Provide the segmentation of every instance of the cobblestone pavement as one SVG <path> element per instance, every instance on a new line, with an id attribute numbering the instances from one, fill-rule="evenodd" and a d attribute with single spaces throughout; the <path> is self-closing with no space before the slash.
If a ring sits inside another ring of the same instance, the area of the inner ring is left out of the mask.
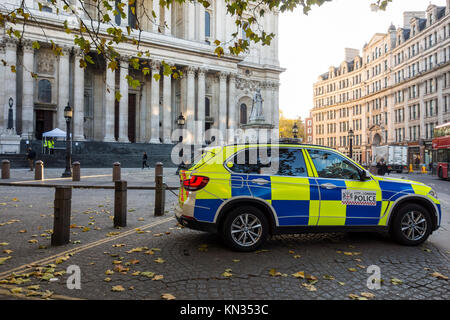
<path id="1" fill-rule="evenodd" d="M 429 241 L 418 247 L 406 247 L 395 244 L 387 235 L 372 233 L 344 233 L 276 236 L 269 240 L 260 251 L 249 253 L 238 253 L 227 249 L 218 236 L 178 227 L 171 211 L 162 217 L 153 217 L 150 191 L 128 192 L 128 227 L 114 230 L 111 219 L 112 191 L 74 190 L 71 244 L 55 248 L 50 246 L 49 234 L 52 224 L 52 194 L 44 189 L 0 187 L 0 258 L 12 257 L 0 263 L 0 298 L 11 299 L 34 298 L 131 299 L 161 299 L 162 294 L 170 294 L 179 299 L 282 299 L 291 300 L 314 299 L 347 299 L 358 298 L 381 299 L 450 299 L 450 282 L 444 278 L 450 276 L 450 252 Z M 68 289 L 66 283 L 70 275 L 64 273 L 71 264 L 81 269 L 81 289 Z M 368 289 L 367 280 L 372 274 L 367 269 L 373 265 L 380 267 L 382 282 L 380 289 Z M 444 214 L 448 213 L 449 207 L 444 205 Z M 26 264 L 30 268 L 18 268 Z"/>

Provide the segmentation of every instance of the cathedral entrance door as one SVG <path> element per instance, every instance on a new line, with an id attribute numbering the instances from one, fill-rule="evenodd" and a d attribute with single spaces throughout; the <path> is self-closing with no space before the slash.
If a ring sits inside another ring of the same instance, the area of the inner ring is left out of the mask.
<path id="1" fill-rule="evenodd" d="M 37 140 L 42 140 L 42 134 L 45 132 L 51 131 L 53 128 L 53 113 L 55 112 L 48 110 L 36 110 L 35 136 Z M 64 130 L 64 127 L 60 129 Z"/>

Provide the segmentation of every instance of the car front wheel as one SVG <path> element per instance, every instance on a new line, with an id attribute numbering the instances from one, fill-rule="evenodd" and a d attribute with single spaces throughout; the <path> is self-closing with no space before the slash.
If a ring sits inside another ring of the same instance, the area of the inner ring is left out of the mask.
<path id="1" fill-rule="evenodd" d="M 391 230 L 391 234 L 395 240 L 401 244 L 411 246 L 419 245 L 420 244 L 427 240 L 431 232 L 432 225 L 429 213 L 424 207 L 416 204 L 408 204 L 401 207 L 395 217 L 393 223 Z"/>
<path id="2" fill-rule="evenodd" d="M 242 207 L 237 207 L 228 213 L 223 224 L 222 232 L 222 236 L 228 246 L 237 251 L 246 252 L 254 251 L 264 243 L 268 235 L 268 225 L 267 220 L 263 213 L 256 208 L 249 206 L 244 206 Z"/>

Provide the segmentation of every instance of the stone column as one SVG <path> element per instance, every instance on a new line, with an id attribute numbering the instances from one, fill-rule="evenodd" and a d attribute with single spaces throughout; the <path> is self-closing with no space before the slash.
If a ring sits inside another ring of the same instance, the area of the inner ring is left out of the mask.
<path id="1" fill-rule="evenodd" d="M 272 89 L 272 83 L 269 81 L 265 81 L 267 82 L 262 83 L 263 95 L 264 99 L 263 104 L 263 113 L 266 123 L 272 124 L 272 113 L 274 112 L 273 108 Z"/>
<path id="2" fill-rule="evenodd" d="M 167 35 L 169 35 L 171 34 L 172 22 L 171 18 L 172 12 L 172 5 L 174 5 L 174 1 L 170 6 L 169 8 L 165 7 L 164 8 L 164 15 L 165 23 L 166 25 L 164 29 L 164 33 Z"/>
<path id="3" fill-rule="evenodd" d="M 205 40 L 205 8 L 202 3 L 197 3 L 199 15 L 198 24 L 198 33 L 197 37 L 199 41 L 204 42 Z"/>
<path id="4" fill-rule="evenodd" d="M 7 125 L 5 121 L 5 113 L 7 102 L 6 104 L 5 93 L 5 89 L 7 88 L 0 88 L 0 135 L 2 131 L 6 129 Z M 0 83 L 5 83 L 5 73 L 8 69 L 2 64 L 4 63 L 0 63 Z M 0 61 L 5 60 L 5 48 L 1 42 L 0 45 Z"/>
<path id="5" fill-rule="evenodd" d="M 160 7 L 159 0 L 153 0 L 152 3 L 152 9 L 156 15 L 155 20 L 153 24 L 153 32 L 159 33 L 160 21 L 160 17 L 161 19 L 160 12 Z"/>
<path id="6" fill-rule="evenodd" d="M 28 139 L 32 136 L 33 132 L 34 101 L 34 81 L 32 75 L 33 70 L 34 72 L 34 50 L 32 46 L 32 42 L 28 40 L 25 40 L 23 46 L 23 69 L 22 74 L 23 88 L 22 92 L 23 96 L 22 103 L 22 139 Z"/>
<path id="7" fill-rule="evenodd" d="M 206 86 L 205 77 L 207 70 L 206 68 L 200 68 L 198 72 L 198 98 L 197 96 L 198 101 L 197 105 L 198 107 L 197 112 L 197 116 L 196 141 L 199 144 L 203 144 L 205 140 L 204 138 L 205 126 L 205 102 Z"/>
<path id="8" fill-rule="evenodd" d="M 228 143 L 234 143 L 235 134 L 236 126 L 236 108 L 237 110 L 236 101 L 236 74 L 230 74 L 229 79 L 229 88 L 228 95 L 229 93 L 228 101 L 229 99 L 228 114 L 228 129 L 230 129 L 228 137 Z"/>
<path id="9" fill-rule="evenodd" d="M 196 29 L 195 24 L 196 26 L 195 9 L 195 4 L 191 2 L 187 2 L 185 7 L 187 12 L 186 13 L 187 15 L 185 35 L 187 40 L 195 40 L 196 36 L 195 31 Z"/>
<path id="10" fill-rule="evenodd" d="M 73 135 L 74 141 L 81 141 L 85 140 L 84 135 L 84 69 L 80 67 L 80 59 L 82 58 L 80 50 L 76 48 L 75 53 L 74 78 L 74 95 L 73 118 Z"/>
<path id="11" fill-rule="evenodd" d="M 103 141 L 108 142 L 115 142 L 114 127 L 115 129 L 115 70 L 111 70 L 111 69 L 107 67 L 105 73 L 106 73 L 105 86 L 105 102 L 104 125 L 104 129 L 105 135 Z"/>
<path id="12" fill-rule="evenodd" d="M 226 138 L 227 110 L 227 90 L 226 85 L 228 73 L 224 72 L 220 72 L 219 75 L 219 117 L 218 122 L 219 126 L 218 127 L 221 134 L 221 141 L 219 142 L 223 142 Z"/>
<path id="13" fill-rule="evenodd" d="M 139 127 L 139 142 L 147 142 L 147 119 L 149 114 L 147 108 L 147 82 L 149 81 L 144 80 L 141 84 L 140 108 Z"/>
<path id="14" fill-rule="evenodd" d="M 159 114 L 160 85 L 160 81 L 156 81 L 154 77 L 155 73 L 159 75 L 160 71 L 160 61 L 154 59 L 151 64 L 152 73 L 151 82 L 151 132 L 150 143 L 160 144 L 159 135 L 160 132 L 159 127 L 159 123 L 160 119 Z"/>
<path id="15" fill-rule="evenodd" d="M 57 118 L 57 127 L 62 130 L 66 132 L 66 121 L 64 117 L 64 109 L 69 102 L 69 80 L 70 58 L 70 52 L 71 48 L 64 46 L 62 49 L 63 55 L 59 57 L 58 80 L 58 95 Z"/>
<path id="16" fill-rule="evenodd" d="M 5 38 L 5 60 L 7 64 L 5 70 L 4 76 L 5 82 L 8 85 L 4 87 L 5 93 L 4 101 L 5 103 L 4 109 L 5 129 L 7 128 L 8 124 L 8 117 L 9 103 L 8 105 L 9 98 L 13 98 L 14 102 L 12 109 L 13 109 L 14 128 L 13 133 L 17 135 L 17 126 L 16 105 L 17 101 L 16 90 L 16 73 L 11 71 L 11 67 L 16 67 L 17 61 L 17 40 L 10 38 Z"/>
<path id="17" fill-rule="evenodd" d="M 187 96 L 186 105 L 186 116 L 185 114 L 186 121 L 187 137 L 183 140 L 187 143 L 193 143 L 195 112 L 195 67 L 190 66 L 186 69 L 187 79 L 187 83 L 186 92 Z"/>
<path id="18" fill-rule="evenodd" d="M 119 104 L 119 142 L 124 142 L 129 143 L 128 132 L 128 80 L 127 80 L 129 64 L 129 58 L 125 56 L 126 57 L 121 57 L 120 62 L 120 94 L 121 96 Z"/>
<path id="19" fill-rule="evenodd" d="M 167 144 L 171 144 L 171 121 L 172 107 L 171 98 L 172 88 L 171 83 L 172 79 L 171 75 L 167 76 L 163 76 L 163 142 Z M 167 62 L 171 66 L 173 66 L 173 63 Z"/>

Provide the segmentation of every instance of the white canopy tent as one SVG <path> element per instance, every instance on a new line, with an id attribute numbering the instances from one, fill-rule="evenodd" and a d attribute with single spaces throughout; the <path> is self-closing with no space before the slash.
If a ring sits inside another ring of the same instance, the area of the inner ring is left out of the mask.
<path id="1" fill-rule="evenodd" d="M 45 138 L 66 138 L 66 132 L 58 128 L 56 128 L 52 130 L 44 133 L 41 135 Z"/>

